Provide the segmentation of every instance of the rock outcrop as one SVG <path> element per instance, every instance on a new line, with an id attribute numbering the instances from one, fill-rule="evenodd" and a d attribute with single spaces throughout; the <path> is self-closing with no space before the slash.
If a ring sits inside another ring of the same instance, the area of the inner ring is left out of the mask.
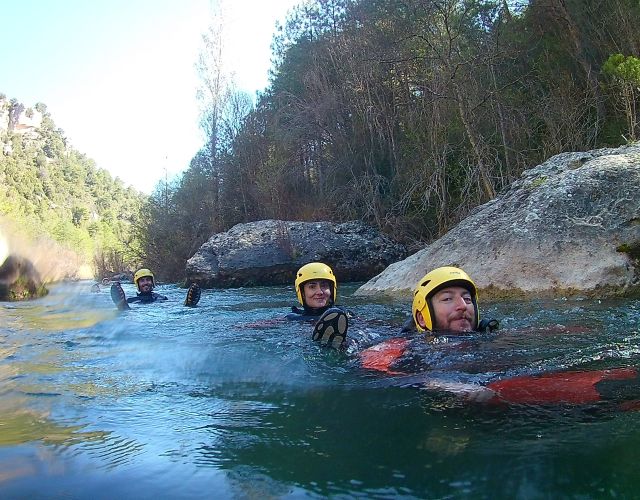
<path id="1" fill-rule="evenodd" d="M 5 132 L 14 132 L 22 135 L 28 138 L 33 139 L 38 136 L 38 131 L 42 124 L 43 116 L 41 112 L 31 108 L 27 108 L 16 101 L 11 101 L 4 97 L 0 93 L 0 135 Z"/>
<path id="2" fill-rule="evenodd" d="M 27 259 L 13 254 L 8 256 L 0 267 L 0 301 L 18 301 L 36 298 L 47 294 L 47 290 L 38 272 L 32 263 Z"/>
<path id="3" fill-rule="evenodd" d="M 327 222 L 301 222 L 265 220 L 237 225 L 226 232 L 213 235 L 186 264 L 186 282 L 195 282 L 206 288 L 288 284 L 292 283 L 296 272 L 302 265 L 314 261 L 324 262 L 333 268 L 339 282 L 364 281 L 379 273 L 390 264 L 406 257 L 406 249 L 364 223 L 357 221 L 338 224 Z"/>
<path id="4" fill-rule="evenodd" d="M 483 291 L 483 298 L 494 296 L 537 296 L 584 295 L 597 297 L 640 294 L 640 144 L 612 149 L 601 149 L 587 152 L 559 154 L 540 165 L 524 172 L 521 177 L 495 199 L 483 205 L 439 240 L 401 262 L 396 263 L 358 289 L 357 295 L 385 294 L 408 294 L 423 275 L 431 269 L 444 265 L 455 265 L 463 268 Z"/>
<path id="5" fill-rule="evenodd" d="M 13 301 L 37 298 L 47 293 L 46 284 L 68 279 L 88 279 L 93 277 L 93 270 L 83 260 L 81 256 L 50 239 L 45 237 L 35 240 L 29 239 L 20 234 L 15 225 L 0 216 L 0 301 Z"/>

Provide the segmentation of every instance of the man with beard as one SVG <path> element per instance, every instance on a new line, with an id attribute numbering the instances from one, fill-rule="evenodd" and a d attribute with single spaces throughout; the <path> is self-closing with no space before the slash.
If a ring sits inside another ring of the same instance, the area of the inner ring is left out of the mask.
<path id="1" fill-rule="evenodd" d="M 418 331 L 427 334 L 418 336 L 412 335 L 389 339 L 358 353 L 364 368 L 393 373 L 402 372 L 396 365 L 401 363 L 404 356 L 409 352 L 411 342 L 437 342 L 441 336 L 451 335 L 456 336 L 478 332 L 489 332 L 498 329 L 498 321 L 491 319 L 480 320 L 477 299 L 477 288 L 469 276 L 460 268 L 445 265 L 426 274 L 416 285 L 412 307 L 412 316 L 404 326 L 402 331 L 406 333 Z"/>
<path id="2" fill-rule="evenodd" d="M 478 402 L 532 404 L 593 404 L 610 399 L 621 410 L 640 410 L 640 391 L 638 371 L 635 367 L 625 367 L 583 371 L 579 370 L 552 372 L 512 377 L 498 377 L 483 385 L 430 377 L 429 367 L 421 364 L 420 356 L 412 356 L 413 350 L 421 343 L 453 342 L 451 346 L 456 346 L 456 339 L 464 341 L 457 346 L 464 345 L 465 336 L 471 341 L 474 334 L 492 332 L 498 328 L 498 320 L 479 318 L 476 286 L 464 271 L 455 267 L 441 267 L 430 272 L 419 281 L 415 289 L 412 307 L 412 317 L 402 330 L 408 332 L 417 330 L 421 334 L 392 338 L 359 352 L 358 357 L 362 367 L 394 376 L 416 375 L 415 385 L 429 389 L 452 392 Z M 403 383 L 410 384 L 412 379 L 404 378 Z"/>
<path id="3" fill-rule="evenodd" d="M 130 309 L 129 303 L 136 303 L 147 304 L 159 301 L 165 301 L 169 298 L 165 296 L 152 291 L 155 286 L 155 281 L 153 273 L 149 269 L 143 268 L 135 272 L 134 277 L 134 282 L 138 290 L 137 296 L 133 297 L 127 298 L 119 282 L 112 285 L 110 292 L 113 301 L 119 310 Z M 199 301 L 201 292 L 199 286 L 193 283 L 188 290 L 184 305 L 191 307 L 195 307 Z"/>

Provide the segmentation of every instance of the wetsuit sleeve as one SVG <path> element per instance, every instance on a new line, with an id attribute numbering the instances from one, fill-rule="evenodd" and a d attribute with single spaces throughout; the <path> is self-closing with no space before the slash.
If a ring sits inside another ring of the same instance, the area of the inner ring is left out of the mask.
<path id="1" fill-rule="evenodd" d="M 315 321 L 319 318 L 316 316 L 311 316 L 303 314 L 300 314 L 293 312 L 286 314 L 285 319 L 291 321 L 306 321 L 310 322 Z"/>
<path id="2" fill-rule="evenodd" d="M 497 330 L 499 327 L 499 321 L 495 319 L 489 318 L 485 318 L 481 320 L 476 329 L 476 331 L 486 333 L 490 333 Z"/>
<path id="3" fill-rule="evenodd" d="M 293 321 L 299 321 L 314 322 L 318 320 L 321 314 L 310 314 L 309 312 L 299 308 L 295 306 L 291 306 L 291 311 L 285 317 L 286 320 Z"/>
<path id="4" fill-rule="evenodd" d="M 409 317 L 403 324 L 401 332 L 404 333 L 412 333 L 417 331 L 417 329 L 415 325 L 415 323 L 412 317 Z"/>
<path id="5" fill-rule="evenodd" d="M 526 403 L 530 404 L 559 403 L 582 404 L 596 402 L 607 396 L 606 391 L 606 384 L 618 381 L 636 381 L 638 374 L 636 368 L 619 368 L 579 372 L 563 372 L 517 377 L 497 381 L 486 385 L 496 394 L 491 402 Z"/>
<path id="6" fill-rule="evenodd" d="M 384 372 L 390 374 L 402 374 L 402 372 L 392 370 L 391 365 L 405 353 L 409 340 L 405 338 L 393 338 L 385 341 L 364 350 L 359 355 L 363 368 Z"/>

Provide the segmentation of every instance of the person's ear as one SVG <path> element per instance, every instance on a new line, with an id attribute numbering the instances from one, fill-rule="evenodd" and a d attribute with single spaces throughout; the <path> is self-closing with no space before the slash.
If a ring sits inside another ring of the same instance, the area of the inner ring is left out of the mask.
<path id="1" fill-rule="evenodd" d="M 426 323 L 422 314 L 420 311 L 417 311 L 416 314 L 416 319 L 420 327 L 424 328 L 422 329 L 427 329 L 426 324 Z"/>

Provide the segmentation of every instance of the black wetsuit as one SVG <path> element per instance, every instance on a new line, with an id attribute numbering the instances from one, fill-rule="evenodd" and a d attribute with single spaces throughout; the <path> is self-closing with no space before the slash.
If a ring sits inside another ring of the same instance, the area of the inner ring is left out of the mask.
<path id="1" fill-rule="evenodd" d="M 329 305 L 322 308 L 311 308 L 306 306 L 302 309 L 292 305 L 291 312 L 286 315 L 284 319 L 295 321 L 317 321 L 324 312 L 333 306 Z"/>
<path id="2" fill-rule="evenodd" d="M 485 318 L 480 321 L 474 332 L 478 332 L 487 333 L 497 330 L 499 327 L 499 320 Z M 412 317 L 407 319 L 404 323 L 402 327 L 401 333 L 408 333 L 419 332 Z M 435 332 L 431 335 L 446 334 L 451 332 Z M 466 332 L 461 335 L 468 335 L 473 332 Z M 456 335 L 460 336 L 461 334 L 452 333 Z"/>
<path id="3" fill-rule="evenodd" d="M 311 308 L 306 306 L 302 309 L 292 305 L 291 312 L 286 315 L 284 319 L 295 321 L 304 321 L 315 322 L 329 309 L 334 308 L 338 308 L 350 317 L 354 317 L 352 313 L 341 306 L 337 306 L 332 304 L 321 308 Z"/>
<path id="4" fill-rule="evenodd" d="M 151 292 L 147 293 L 139 293 L 134 297 L 127 298 L 127 303 L 138 303 L 145 304 L 152 303 L 158 301 L 163 301 L 168 300 L 168 297 L 162 295 L 155 292 Z"/>
<path id="5" fill-rule="evenodd" d="M 362 351 L 361 355 L 363 367 L 389 373 L 419 373 L 433 368 L 424 362 L 428 359 L 425 349 L 431 343 L 458 343 L 472 340 L 480 333 L 489 333 L 498 329 L 499 321 L 492 319 L 482 319 L 477 328 L 472 332 L 430 331 L 420 332 L 416 326 L 413 317 L 404 322 L 401 332 L 405 335 L 387 339 Z"/>

